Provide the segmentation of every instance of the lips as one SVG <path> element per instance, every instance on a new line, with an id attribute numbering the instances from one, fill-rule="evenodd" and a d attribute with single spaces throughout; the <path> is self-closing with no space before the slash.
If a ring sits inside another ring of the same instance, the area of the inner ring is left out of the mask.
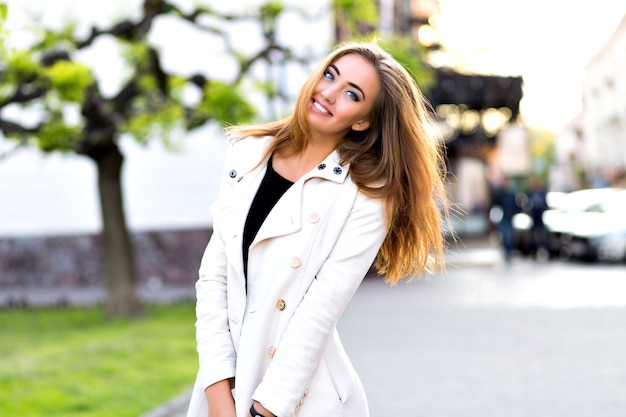
<path id="1" fill-rule="evenodd" d="M 332 116 L 334 115 L 324 106 L 314 99 L 312 99 L 312 106 L 316 111 L 325 115 Z"/>

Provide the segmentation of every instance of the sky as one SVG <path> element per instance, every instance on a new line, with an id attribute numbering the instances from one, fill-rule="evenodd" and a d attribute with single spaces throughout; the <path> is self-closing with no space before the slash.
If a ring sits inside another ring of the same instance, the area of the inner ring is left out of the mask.
<path id="1" fill-rule="evenodd" d="M 626 13 L 626 0 L 596 0 L 592 2 L 579 0 L 440 0 L 441 16 L 437 23 L 442 42 L 457 58 L 456 62 L 464 68 L 483 74 L 522 76 L 524 80 L 524 97 L 521 104 L 521 111 L 526 124 L 558 132 L 579 113 L 582 107 L 581 99 L 586 65 L 616 29 Z"/>

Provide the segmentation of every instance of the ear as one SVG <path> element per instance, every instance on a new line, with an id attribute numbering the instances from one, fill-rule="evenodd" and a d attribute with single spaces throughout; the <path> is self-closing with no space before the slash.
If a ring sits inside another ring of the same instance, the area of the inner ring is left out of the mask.
<path id="1" fill-rule="evenodd" d="M 364 119 L 352 125 L 352 130 L 357 131 L 363 131 L 370 127 L 370 123 L 369 119 Z"/>

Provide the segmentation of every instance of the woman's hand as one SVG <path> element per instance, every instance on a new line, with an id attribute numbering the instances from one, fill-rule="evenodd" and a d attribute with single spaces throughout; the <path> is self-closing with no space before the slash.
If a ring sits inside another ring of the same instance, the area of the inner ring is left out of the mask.
<path id="1" fill-rule="evenodd" d="M 235 403 L 230 387 L 230 380 L 222 380 L 206 388 L 205 393 L 207 399 L 209 412 L 208 413 L 208 417 L 236 417 Z"/>

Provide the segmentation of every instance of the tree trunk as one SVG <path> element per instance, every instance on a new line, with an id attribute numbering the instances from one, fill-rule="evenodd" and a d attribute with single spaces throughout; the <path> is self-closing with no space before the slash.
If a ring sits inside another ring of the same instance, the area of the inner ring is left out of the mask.
<path id="1" fill-rule="evenodd" d="M 94 159 L 97 165 L 99 193 L 103 226 L 104 259 L 107 287 L 107 297 L 105 303 L 105 313 L 107 317 L 133 316 L 139 316 L 142 311 L 136 288 L 138 281 L 135 269 L 133 250 L 125 219 L 121 178 L 121 172 L 124 158 L 117 145 L 112 143 L 100 151 Z"/>

